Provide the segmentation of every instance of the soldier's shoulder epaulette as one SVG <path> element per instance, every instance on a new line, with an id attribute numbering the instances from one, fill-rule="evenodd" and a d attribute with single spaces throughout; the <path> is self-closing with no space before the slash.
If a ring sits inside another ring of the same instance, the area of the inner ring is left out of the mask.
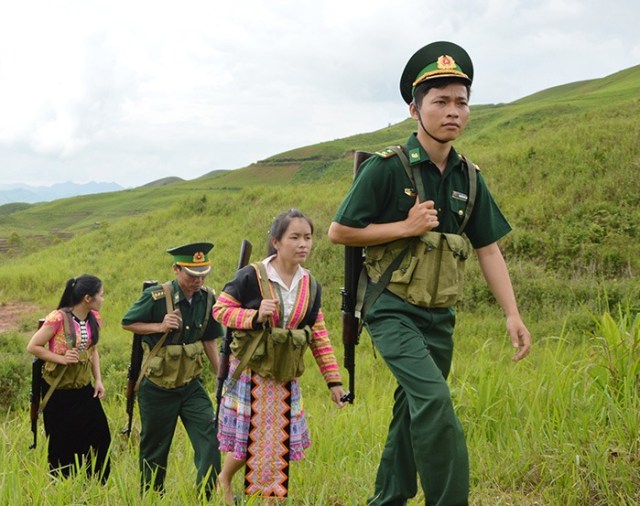
<path id="1" fill-rule="evenodd" d="M 154 301 L 160 300 L 165 298 L 165 293 L 163 287 L 160 287 L 156 289 L 150 292 L 150 294 Z"/>
<path id="2" fill-rule="evenodd" d="M 397 153 L 393 150 L 389 148 L 387 148 L 380 151 L 375 152 L 375 155 L 379 156 L 386 159 L 397 155 Z"/>

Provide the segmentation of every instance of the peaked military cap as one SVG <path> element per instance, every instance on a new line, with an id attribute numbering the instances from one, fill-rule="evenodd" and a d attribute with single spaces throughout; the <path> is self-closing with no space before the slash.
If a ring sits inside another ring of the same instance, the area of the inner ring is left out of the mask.
<path id="1" fill-rule="evenodd" d="M 473 66 L 470 56 L 463 48 L 454 43 L 446 41 L 437 41 L 420 48 L 409 60 L 401 76 L 400 83 L 400 93 L 407 104 L 411 103 L 416 86 L 426 81 L 436 79 L 448 77 L 460 78 L 460 80 L 470 85 L 473 79 Z"/>
<path id="2" fill-rule="evenodd" d="M 168 249 L 167 253 L 171 254 L 174 258 L 174 264 L 181 266 L 186 272 L 193 276 L 204 276 L 208 275 L 211 269 L 211 263 L 208 257 L 208 253 L 214 246 L 212 243 L 204 242 L 192 243 Z"/>

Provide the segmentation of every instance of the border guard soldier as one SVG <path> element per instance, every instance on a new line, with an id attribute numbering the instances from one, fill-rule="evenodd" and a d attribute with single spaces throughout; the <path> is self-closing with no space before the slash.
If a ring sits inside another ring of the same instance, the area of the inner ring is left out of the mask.
<path id="1" fill-rule="evenodd" d="M 138 387 L 138 400 L 141 420 L 140 457 L 141 486 L 144 491 L 151 487 L 163 492 L 168 455 L 178 418 L 181 419 L 193 447 L 198 489 L 209 497 L 215 490 L 215 480 L 220 469 L 220 456 L 215 429 L 212 401 L 201 380 L 205 355 L 217 373 L 218 363 L 218 352 L 215 339 L 223 336 L 223 328 L 211 316 L 211 309 L 215 299 L 213 291 L 203 285 L 212 268 L 208 253 L 214 247 L 210 242 L 186 244 L 166 251 L 173 256 L 173 269 L 176 279 L 146 289 L 121 320 L 124 329 L 143 336 L 142 343 L 144 354 Z"/>
<path id="2" fill-rule="evenodd" d="M 427 505 L 458 506 L 468 504 L 469 472 L 467 449 L 463 430 L 454 410 L 447 382 L 453 351 L 454 305 L 461 298 L 464 262 L 474 249 L 483 275 L 506 316 L 506 324 L 513 346 L 518 348 L 513 360 L 520 360 L 530 352 L 531 336 L 520 316 L 506 265 L 497 243 L 511 228 L 494 201 L 476 167 L 458 154 L 451 145 L 463 131 L 469 116 L 469 94 L 473 76 L 473 66 L 467 51 L 452 42 L 440 41 L 424 46 L 410 58 L 401 76 L 400 90 L 418 131 L 411 135 L 406 146 L 393 146 L 372 156 L 362 165 L 329 230 L 329 237 L 333 243 L 365 248 L 365 265 L 369 281 L 364 302 L 364 323 L 376 347 L 397 380 L 392 419 L 376 479 L 374 496 L 368 501 L 369 505 L 405 505 L 408 499 L 416 495 L 418 474 Z"/>

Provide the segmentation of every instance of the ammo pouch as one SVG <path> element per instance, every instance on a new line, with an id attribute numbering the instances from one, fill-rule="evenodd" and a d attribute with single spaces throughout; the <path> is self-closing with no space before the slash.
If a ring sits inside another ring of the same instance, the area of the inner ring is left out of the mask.
<path id="1" fill-rule="evenodd" d="M 269 327 L 257 330 L 234 330 L 231 350 L 233 355 L 241 361 L 234 373 L 233 378 L 237 380 L 243 369 L 247 367 L 264 377 L 271 378 L 279 382 L 286 382 L 302 375 L 305 369 L 304 362 L 304 354 L 312 339 L 312 330 L 308 325 L 299 329 L 291 329 L 275 327 Z"/>
<path id="2" fill-rule="evenodd" d="M 151 382 L 160 387 L 170 389 L 179 387 L 185 385 L 201 375 L 203 368 L 203 358 L 204 350 L 202 341 L 195 341 L 197 342 L 186 344 L 175 344 L 163 346 L 159 349 L 157 353 L 149 359 L 145 375 Z M 149 346 L 145 343 L 142 344 L 146 360 L 150 352 Z"/>
<path id="3" fill-rule="evenodd" d="M 45 361 L 42 374 L 44 379 L 50 386 L 55 384 L 58 380 L 56 389 L 78 389 L 90 384 L 92 376 L 92 359 L 91 350 L 79 351 L 79 362 L 74 364 L 64 365 L 53 362 Z M 57 379 L 61 374 L 61 379 Z"/>
<path id="4" fill-rule="evenodd" d="M 397 269 L 393 271 L 387 289 L 401 298 L 414 305 L 430 308 L 444 308 L 453 306 L 462 299 L 464 280 L 464 265 L 472 250 L 469 241 L 463 235 L 435 232 L 431 231 L 419 237 L 398 240 L 385 244 L 367 247 L 365 265 L 369 277 L 375 284 L 389 265 L 409 244 L 409 248 Z"/>

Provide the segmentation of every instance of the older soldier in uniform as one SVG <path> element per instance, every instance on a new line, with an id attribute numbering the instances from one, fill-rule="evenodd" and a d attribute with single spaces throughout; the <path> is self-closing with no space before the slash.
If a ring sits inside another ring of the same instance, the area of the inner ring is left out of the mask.
<path id="1" fill-rule="evenodd" d="M 467 450 L 463 430 L 455 414 L 446 380 L 451 365 L 455 319 L 454 304 L 460 298 L 463 261 L 474 248 L 483 274 L 506 317 L 506 326 L 516 352 L 513 359 L 520 360 L 530 352 L 531 336 L 520 316 L 505 262 L 496 242 L 511 229 L 491 196 L 481 175 L 455 151 L 452 144 L 465 128 L 469 115 L 469 93 L 473 75 L 472 61 L 464 49 L 450 42 L 442 41 L 424 46 L 411 57 L 401 77 L 400 90 L 418 129 L 403 148 L 391 147 L 369 158 L 361 167 L 329 230 L 329 237 L 334 243 L 365 247 L 367 273 L 372 281 L 378 281 L 387 269 L 393 274 L 387 287 L 372 304 L 365 316 L 365 324 L 375 344 L 397 381 L 392 419 L 377 475 L 374 496 L 368 501 L 370 505 L 403 505 L 417 493 L 416 473 L 420 480 L 427 504 L 435 506 L 468 505 L 469 472 Z M 398 268 L 393 258 L 403 258 Z M 375 291 L 370 283 L 367 296 Z"/>
<path id="2" fill-rule="evenodd" d="M 214 245 L 210 243 L 193 243 L 167 250 L 173 257 L 174 280 L 146 289 L 122 319 L 123 328 L 134 333 L 143 335 L 144 356 L 141 371 L 142 380 L 139 385 L 138 398 L 141 419 L 140 462 L 141 480 L 144 491 L 151 486 L 163 492 L 168 454 L 178 418 L 182 421 L 194 449 L 198 488 L 209 496 L 214 492 L 216 477 L 220 469 L 220 457 L 215 429 L 213 404 L 201 380 L 205 354 L 216 372 L 218 367 L 218 353 L 215 339 L 223 335 L 223 329 L 211 316 L 212 305 L 215 301 L 213 291 L 203 285 L 211 269 L 208 253 Z"/>

